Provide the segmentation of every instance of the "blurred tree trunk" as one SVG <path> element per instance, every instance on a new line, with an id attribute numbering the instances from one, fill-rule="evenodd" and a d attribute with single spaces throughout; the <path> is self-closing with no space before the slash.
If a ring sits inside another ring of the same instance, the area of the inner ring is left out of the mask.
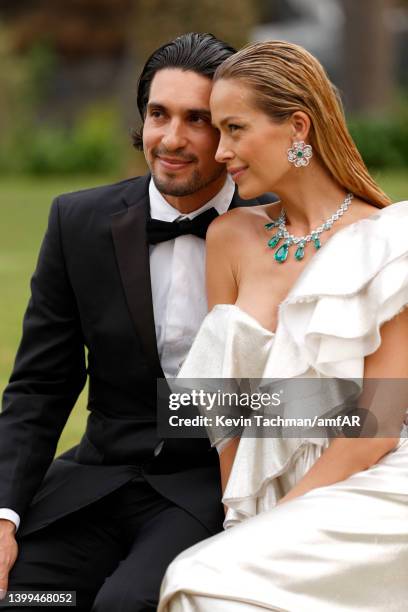
<path id="1" fill-rule="evenodd" d="M 344 47 L 344 89 L 346 106 L 353 112 L 380 114 L 386 111 L 389 107 L 393 92 L 394 86 L 393 42 L 391 33 L 387 23 L 386 12 L 393 5 L 393 0 L 342 0 L 345 14 Z"/>
<path id="2" fill-rule="evenodd" d="M 156 48 L 168 41 L 184 33 L 191 32 L 209 32 L 237 47 L 241 47 L 248 41 L 250 29 L 259 20 L 257 3 L 252 0 L 199 0 L 195 2 L 188 0 L 134 0 L 135 5 L 134 20 L 131 26 L 132 41 L 140 56 L 144 60 Z"/>

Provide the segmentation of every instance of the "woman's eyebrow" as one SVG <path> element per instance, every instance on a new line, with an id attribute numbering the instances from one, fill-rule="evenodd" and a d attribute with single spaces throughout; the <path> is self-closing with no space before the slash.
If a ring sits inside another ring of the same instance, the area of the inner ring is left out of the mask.
<path id="1" fill-rule="evenodd" d="M 224 118 L 219 122 L 220 127 L 224 127 L 223 126 L 231 121 L 237 121 L 239 120 L 238 116 L 228 116 Z M 214 124 L 213 123 L 214 127 L 219 127 Z"/>

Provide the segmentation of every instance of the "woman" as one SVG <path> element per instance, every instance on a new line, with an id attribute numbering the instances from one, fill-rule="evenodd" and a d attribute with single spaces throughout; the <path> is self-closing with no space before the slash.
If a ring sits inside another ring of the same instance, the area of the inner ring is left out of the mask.
<path id="1" fill-rule="evenodd" d="M 225 61 L 217 71 L 211 101 L 212 118 L 221 135 L 216 159 L 226 164 L 244 199 L 272 190 L 280 196 L 280 203 L 231 211 L 213 222 L 208 235 L 208 296 L 210 309 L 179 376 L 187 378 L 258 378 L 333 377 L 337 379 L 396 379 L 408 379 L 408 269 L 408 202 L 393 204 L 371 178 L 347 130 L 340 102 L 320 63 L 302 48 L 283 41 L 251 45 Z M 334 612 L 357 610 L 403 611 L 408 600 L 408 441 L 403 424 L 406 395 L 384 393 L 380 384 L 369 404 L 385 434 L 375 438 L 256 438 L 244 437 L 217 441 L 226 510 L 226 531 L 187 550 L 172 563 L 164 580 L 159 612 L 267 610 Z M 315 408 L 320 415 L 331 414 L 332 407 L 321 397 Z"/>

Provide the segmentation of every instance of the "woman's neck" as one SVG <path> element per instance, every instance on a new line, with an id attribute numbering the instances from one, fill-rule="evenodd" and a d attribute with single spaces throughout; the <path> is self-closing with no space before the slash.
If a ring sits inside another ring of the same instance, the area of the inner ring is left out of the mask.
<path id="1" fill-rule="evenodd" d="M 291 172 L 285 183 L 275 188 L 281 200 L 282 205 L 286 212 L 286 224 L 291 233 L 298 235 L 305 235 L 325 221 L 341 206 L 347 194 L 346 190 L 339 185 L 317 162 L 305 169 L 296 169 L 298 172 Z"/>

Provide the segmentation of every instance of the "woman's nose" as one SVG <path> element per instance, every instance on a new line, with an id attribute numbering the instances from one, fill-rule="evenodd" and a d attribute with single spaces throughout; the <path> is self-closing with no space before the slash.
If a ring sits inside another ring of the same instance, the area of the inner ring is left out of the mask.
<path id="1" fill-rule="evenodd" d="M 233 152 L 228 148 L 224 145 L 223 139 L 221 137 L 215 156 L 215 160 L 220 163 L 225 163 L 233 158 L 234 156 Z"/>

